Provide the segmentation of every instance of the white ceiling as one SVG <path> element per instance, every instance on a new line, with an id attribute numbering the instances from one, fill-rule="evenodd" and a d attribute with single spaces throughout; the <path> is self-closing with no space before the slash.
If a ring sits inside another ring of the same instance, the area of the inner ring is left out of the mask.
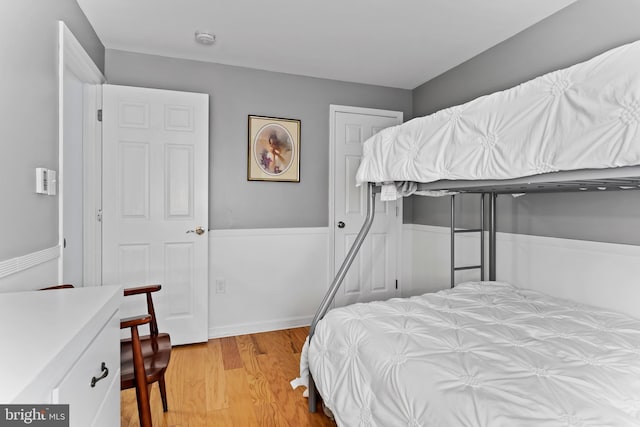
<path id="1" fill-rule="evenodd" d="M 412 89 L 521 31 L 577 0 L 272 0 L 77 0 L 107 49 L 115 49 L 197 60 L 307 76 L 401 88 Z M 193 37 L 196 30 L 209 30 L 217 36 L 216 44 L 208 47 L 196 44 Z"/>

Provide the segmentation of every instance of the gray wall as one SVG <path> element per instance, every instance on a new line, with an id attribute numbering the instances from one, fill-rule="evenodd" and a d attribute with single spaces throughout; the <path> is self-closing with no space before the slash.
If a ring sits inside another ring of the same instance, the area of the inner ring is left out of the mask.
<path id="1" fill-rule="evenodd" d="M 415 116 L 422 116 L 452 105 L 456 105 L 495 91 L 506 89 L 538 76 L 588 59 L 616 46 L 640 39 L 640 26 L 637 21 L 640 14 L 640 0 L 581 0 L 506 41 L 414 89 L 413 108 Z M 640 244 L 640 228 L 637 223 L 640 212 L 640 191 L 629 193 L 615 193 L 532 195 L 514 199 L 510 196 L 500 196 L 498 204 L 499 214 L 498 229 L 505 232 L 634 244 Z M 449 226 L 449 198 L 414 197 L 412 201 L 411 217 L 406 220 L 419 224 Z M 477 226 L 477 217 L 471 214 L 473 208 L 477 212 L 477 196 L 464 196 L 468 200 L 463 200 L 461 226 Z"/>
<path id="2" fill-rule="evenodd" d="M 223 229 L 299 227 L 324 227 L 328 225 L 328 176 L 329 104 L 336 104 L 404 111 L 405 120 L 412 116 L 412 91 L 298 76 L 203 62 L 141 54 L 107 49 L 106 54 L 106 78 L 109 83 L 116 84 L 206 93 L 210 95 L 210 229 Z M 301 120 L 301 183 L 287 183 L 247 181 L 247 119 L 250 114 L 297 119 Z"/>
<path id="3" fill-rule="evenodd" d="M 58 208 L 59 198 L 35 194 L 35 167 L 45 167 L 58 170 L 58 115 L 57 64 L 58 20 L 63 20 L 100 68 L 104 68 L 104 48 L 75 0 L 1 0 L 0 8 L 0 204 L 0 261 L 54 246 L 58 243 Z"/>

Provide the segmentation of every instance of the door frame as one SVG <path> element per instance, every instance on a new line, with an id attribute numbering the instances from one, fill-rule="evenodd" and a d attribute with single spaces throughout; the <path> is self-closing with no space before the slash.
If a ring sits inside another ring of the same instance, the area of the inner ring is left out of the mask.
<path id="1" fill-rule="evenodd" d="M 98 216 L 102 201 L 101 189 L 102 139 L 101 123 L 97 120 L 97 112 L 102 106 L 101 86 L 106 80 L 102 73 L 76 38 L 63 21 L 58 21 L 58 147 L 59 151 L 58 180 L 58 221 L 60 256 L 58 262 L 58 280 L 61 284 L 63 280 L 64 239 L 64 160 L 64 73 L 69 69 L 83 84 L 83 116 L 82 120 L 83 136 L 83 277 L 84 285 L 101 285 L 101 225 Z"/>
<path id="2" fill-rule="evenodd" d="M 402 124 L 404 115 L 402 111 L 387 110 L 359 107 L 330 104 L 330 124 L 329 147 L 329 213 L 328 217 L 329 237 L 328 257 L 329 279 L 332 281 L 336 274 L 335 251 L 335 237 L 336 233 L 335 218 L 335 205 L 334 201 L 335 195 L 335 130 L 335 117 L 336 113 L 341 112 L 357 114 L 396 116 Z M 396 268 L 396 277 L 400 278 L 400 270 L 402 257 L 401 254 L 403 245 L 402 238 L 402 229 L 403 207 L 402 198 L 398 203 L 397 227 L 396 231 L 397 235 Z M 402 284 L 399 280 L 398 293 L 401 294 Z M 327 287 L 331 284 L 328 282 Z"/>

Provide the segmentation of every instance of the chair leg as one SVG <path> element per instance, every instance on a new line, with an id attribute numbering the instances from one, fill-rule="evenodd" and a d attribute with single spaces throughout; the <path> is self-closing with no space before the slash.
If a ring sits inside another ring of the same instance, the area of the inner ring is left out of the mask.
<path id="1" fill-rule="evenodd" d="M 160 392 L 163 406 L 163 411 L 166 412 L 168 411 L 168 407 L 167 400 L 166 391 L 165 380 L 164 375 L 160 378 L 159 383 Z"/>
<path id="2" fill-rule="evenodd" d="M 140 423 L 141 427 L 152 427 L 152 423 L 149 398 L 149 388 L 146 381 L 146 376 L 144 366 L 144 360 L 142 355 L 137 327 L 133 327 L 131 331 L 132 337 L 132 347 L 134 367 L 134 372 L 136 384 L 136 396 Z"/>
<path id="3" fill-rule="evenodd" d="M 141 427 L 152 427 L 152 421 L 150 409 L 150 404 L 149 395 L 147 390 L 143 390 L 139 387 L 136 387 L 136 395 L 138 410 L 139 418 Z"/>

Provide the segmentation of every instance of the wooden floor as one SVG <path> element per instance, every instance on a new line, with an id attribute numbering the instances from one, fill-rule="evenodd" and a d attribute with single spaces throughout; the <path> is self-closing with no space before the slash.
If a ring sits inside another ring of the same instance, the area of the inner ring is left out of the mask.
<path id="1" fill-rule="evenodd" d="M 301 349 L 309 328 L 297 328 L 286 330 L 217 339 L 202 344 L 174 347 L 166 377 L 169 412 L 163 413 L 157 384 L 152 385 L 151 406 L 154 427 L 219 427 L 282 426 L 298 427 L 311 426 L 335 426 L 334 422 L 323 415 L 321 410 L 314 414 L 307 412 L 307 399 L 302 396 L 303 388 L 292 389 L 289 382 L 299 376 L 299 363 Z M 139 426 L 135 394 L 132 389 L 121 392 L 121 426 Z"/>

